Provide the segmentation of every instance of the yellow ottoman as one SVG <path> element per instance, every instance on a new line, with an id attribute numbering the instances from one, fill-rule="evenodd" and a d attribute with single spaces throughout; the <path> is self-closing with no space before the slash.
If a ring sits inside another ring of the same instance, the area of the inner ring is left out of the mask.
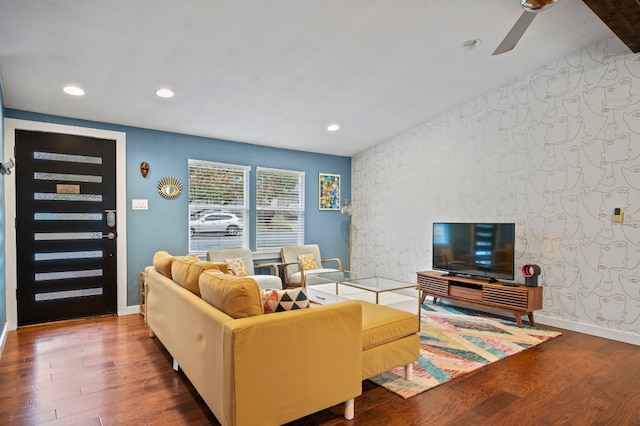
<path id="1" fill-rule="evenodd" d="M 387 306 L 379 305 L 364 301 L 358 301 L 362 307 L 362 347 L 363 351 L 362 374 L 363 380 L 401 366 L 405 366 L 405 379 L 412 380 L 412 363 L 419 358 L 419 319 L 417 315 Z"/>

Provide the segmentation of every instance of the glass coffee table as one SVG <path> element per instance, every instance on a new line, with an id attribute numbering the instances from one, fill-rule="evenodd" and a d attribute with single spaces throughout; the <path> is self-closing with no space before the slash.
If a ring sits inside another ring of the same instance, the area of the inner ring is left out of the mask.
<path id="1" fill-rule="evenodd" d="M 343 270 L 307 275 L 305 279 L 308 295 L 310 300 L 320 304 L 335 303 L 340 301 L 353 299 L 362 300 L 394 307 L 414 313 L 420 313 L 420 305 L 418 295 L 417 284 L 376 276 L 366 276 L 353 271 Z"/>

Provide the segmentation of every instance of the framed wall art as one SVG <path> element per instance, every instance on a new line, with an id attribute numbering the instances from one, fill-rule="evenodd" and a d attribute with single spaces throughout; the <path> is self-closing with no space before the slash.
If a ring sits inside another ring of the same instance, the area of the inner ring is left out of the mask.
<path id="1" fill-rule="evenodd" d="M 319 173 L 319 210 L 340 210 L 340 174 Z"/>

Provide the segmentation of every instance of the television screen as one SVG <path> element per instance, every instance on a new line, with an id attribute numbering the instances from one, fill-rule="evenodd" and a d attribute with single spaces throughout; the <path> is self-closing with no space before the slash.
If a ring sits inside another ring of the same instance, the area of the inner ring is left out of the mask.
<path id="1" fill-rule="evenodd" d="M 514 280 L 514 257 L 515 223 L 454 223 L 434 222 L 433 229 L 432 266 L 434 270 L 446 271 L 451 275 L 460 275 L 489 278 L 491 280 L 499 279 L 508 280 Z"/>

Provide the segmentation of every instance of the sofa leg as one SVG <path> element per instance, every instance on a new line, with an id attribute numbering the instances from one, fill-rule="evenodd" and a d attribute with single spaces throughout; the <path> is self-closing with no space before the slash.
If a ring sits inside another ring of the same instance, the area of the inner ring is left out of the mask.
<path id="1" fill-rule="evenodd" d="M 179 366 L 178 362 L 174 359 L 173 360 L 173 368 L 175 371 L 179 371 Z"/>
<path id="2" fill-rule="evenodd" d="M 410 364 L 405 365 L 405 380 L 409 381 L 413 380 L 413 363 L 408 363 Z"/>
<path id="3" fill-rule="evenodd" d="M 346 420 L 352 420 L 354 417 L 355 412 L 354 409 L 354 398 L 345 401 L 345 407 L 344 416 Z"/>

